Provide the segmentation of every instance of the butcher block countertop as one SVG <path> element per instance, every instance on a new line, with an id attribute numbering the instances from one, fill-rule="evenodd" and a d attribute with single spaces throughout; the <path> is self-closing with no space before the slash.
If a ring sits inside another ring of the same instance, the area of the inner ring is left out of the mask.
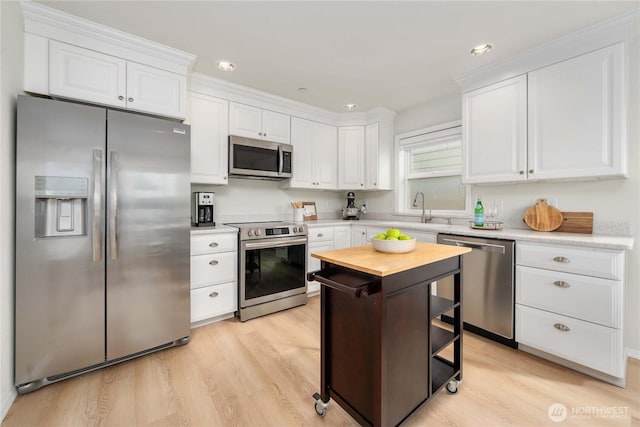
<path id="1" fill-rule="evenodd" d="M 390 254 L 376 251 L 371 244 L 363 246 L 320 252 L 312 253 L 313 257 L 333 264 L 382 277 L 401 272 L 432 263 L 471 252 L 471 248 L 467 248 L 430 243 L 416 242 L 415 248 L 412 252 L 401 254 Z"/>

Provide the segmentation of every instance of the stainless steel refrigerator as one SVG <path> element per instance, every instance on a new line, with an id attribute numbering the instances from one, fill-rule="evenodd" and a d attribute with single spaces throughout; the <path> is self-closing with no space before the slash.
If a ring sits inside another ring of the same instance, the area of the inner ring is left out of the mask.
<path id="1" fill-rule="evenodd" d="M 181 123 L 109 109 L 41 98 L 18 96 L 16 166 L 16 277 L 15 300 L 15 383 L 20 393 L 31 391 L 49 383 L 147 353 L 187 342 L 190 329 L 190 128 Z"/>

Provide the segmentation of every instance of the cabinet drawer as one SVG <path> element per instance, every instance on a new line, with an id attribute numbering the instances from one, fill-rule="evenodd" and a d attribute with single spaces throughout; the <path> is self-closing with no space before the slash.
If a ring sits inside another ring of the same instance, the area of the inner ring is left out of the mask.
<path id="1" fill-rule="evenodd" d="M 222 253 L 192 256 L 191 259 L 191 289 L 193 289 L 209 285 L 233 281 L 236 281 L 237 273 L 237 252 L 224 252 Z"/>
<path id="2" fill-rule="evenodd" d="M 525 243 L 519 243 L 516 247 L 516 256 L 517 264 L 534 267 L 611 279 L 622 279 L 624 271 L 624 252 L 622 251 L 588 248 L 580 248 L 558 245 L 545 245 Z"/>
<path id="3" fill-rule="evenodd" d="M 622 330 L 615 329 L 528 307 L 516 304 L 516 340 L 520 343 L 617 377 L 621 377 L 623 373 L 622 352 Z"/>
<path id="4" fill-rule="evenodd" d="M 334 231 L 333 227 L 312 227 L 314 228 L 309 228 L 308 233 L 308 239 L 309 243 L 323 241 L 334 241 Z"/>
<path id="5" fill-rule="evenodd" d="M 619 329 L 622 323 L 622 283 L 618 281 L 519 266 L 516 269 L 516 303 L 549 311 Z"/>
<path id="6" fill-rule="evenodd" d="M 196 255 L 221 252 L 233 251 L 237 251 L 238 244 L 237 239 L 237 233 L 225 233 L 221 234 L 217 233 L 212 233 L 210 234 L 200 234 L 191 236 L 191 255 Z"/>
<path id="7" fill-rule="evenodd" d="M 195 289 L 191 291 L 191 321 L 192 323 L 236 311 L 237 307 L 237 283 L 233 282 L 223 284 Z"/>

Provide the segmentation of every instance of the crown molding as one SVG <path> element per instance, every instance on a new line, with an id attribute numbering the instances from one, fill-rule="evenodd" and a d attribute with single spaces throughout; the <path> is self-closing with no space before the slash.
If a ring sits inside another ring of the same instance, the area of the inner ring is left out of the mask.
<path id="1" fill-rule="evenodd" d="M 364 125 L 373 121 L 386 119 L 392 121 L 396 113 L 388 109 L 379 107 L 367 112 L 351 112 L 339 113 L 327 110 L 266 92 L 217 78 L 201 73 L 195 72 L 190 75 L 189 86 L 190 91 L 221 98 L 235 102 L 242 103 L 304 119 L 321 122 L 335 126 Z"/>
<path id="2" fill-rule="evenodd" d="M 636 8 L 630 11 L 562 37 L 521 52 L 515 55 L 473 70 L 453 79 L 464 92 L 468 91 L 529 72 L 591 51 L 622 42 L 628 43 L 631 36 L 632 27 L 640 12 L 640 8 Z"/>
<path id="3" fill-rule="evenodd" d="M 164 45 L 111 28 L 28 0 L 21 0 L 21 6 L 24 18 L 24 32 L 90 49 L 115 56 L 185 75 L 191 70 L 196 59 L 196 55 Z"/>

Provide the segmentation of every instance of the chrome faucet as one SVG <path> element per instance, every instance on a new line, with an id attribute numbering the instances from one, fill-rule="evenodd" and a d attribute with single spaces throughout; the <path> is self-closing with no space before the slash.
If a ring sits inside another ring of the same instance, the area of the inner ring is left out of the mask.
<path id="1" fill-rule="evenodd" d="M 429 214 L 428 218 L 425 214 L 425 202 L 424 193 L 422 192 L 417 192 L 414 198 L 412 205 L 414 207 L 418 207 L 417 205 L 417 201 L 418 195 L 420 195 L 422 199 L 422 206 L 421 223 L 425 223 L 430 222 L 432 218 L 431 213 L 431 209 L 429 209 Z"/>

